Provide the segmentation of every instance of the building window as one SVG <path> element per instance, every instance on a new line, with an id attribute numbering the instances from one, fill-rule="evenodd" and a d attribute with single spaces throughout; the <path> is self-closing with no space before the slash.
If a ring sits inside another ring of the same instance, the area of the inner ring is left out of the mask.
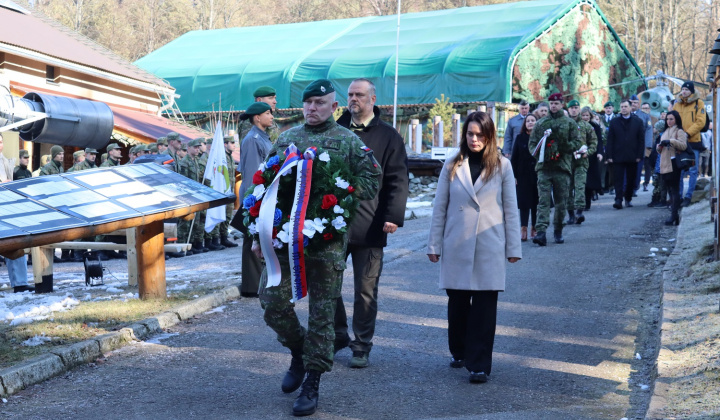
<path id="1" fill-rule="evenodd" d="M 46 81 L 52 83 L 56 83 L 55 80 L 55 67 L 53 66 L 47 65 L 46 68 Z"/>

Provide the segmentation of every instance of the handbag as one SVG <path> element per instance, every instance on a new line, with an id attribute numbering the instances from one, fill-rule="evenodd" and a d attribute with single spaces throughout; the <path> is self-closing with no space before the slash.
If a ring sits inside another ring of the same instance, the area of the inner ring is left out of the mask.
<path id="1" fill-rule="evenodd" d="M 688 144 L 692 150 L 696 150 L 699 152 L 703 152 L 708 149 L 707 148 L 702 142 L 703 141 L 693 142 L 689 142 L 688 140 Z"/>
<path id="2" fill-rule="evenodd" d="M 679 170 L 683 171 L 687 170 L 692 167 L 696 165 L 695 159 L 695 155 L 691 147 L 687 147 L 685 150 L 681 151 L 675 150 L 675 159 L 677 166 Z"/>

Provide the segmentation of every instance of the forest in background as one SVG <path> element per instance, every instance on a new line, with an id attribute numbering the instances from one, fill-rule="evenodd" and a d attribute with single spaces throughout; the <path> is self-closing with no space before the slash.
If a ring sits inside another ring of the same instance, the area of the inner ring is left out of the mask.
<path id="1" fill-rule="evenodd" d="M 396 14 L 397 0 L 362 0 L 358 1 L 336 0 L 161 0 L 19 0 L 20 4 L 34 8 L 51 18 L 84 35 L 132 62 L 144 56 L 189 31 L 278 24 L 379 15 Z M 596 0 L 599 6 L 647 76 L 660 70 L 673 76 L 705 82 L 710 50 L 718 34 L 720 9 L 720 0 Z M 402 0 L 402 13 L 502 3 L 508 1 L 494 0 Z"/>

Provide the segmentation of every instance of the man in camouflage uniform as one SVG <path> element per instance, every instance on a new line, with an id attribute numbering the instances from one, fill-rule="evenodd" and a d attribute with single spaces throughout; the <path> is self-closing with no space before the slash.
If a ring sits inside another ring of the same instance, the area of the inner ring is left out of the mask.
<path id="1" fill-rule="evenodd" d="M 549 225 L 549 217 L 552 198 L 554 198 L 555 208 L 553 224 L 555 242 L 559 244 L 564 243 L 562 235 L 563 223 L 570 183 L 572 153 L 581 147 L 578 124 L 564 114 L 563 105 L 563 98 L 561 94 L 555 93 L 549 97 L 550 107 L 550 113 L 538 121 L 531 134 L 529 144 L 529 151 L 533 151 L 543 136 L 546 130 L 552 130 L 546 141 L 544 161 L 540 162 L 540 156 L 535 168 L 538 174 L 538 188 L 539 202 L 537 211 L 536 236 L 532 242 L 544 247 L 547 243 L 546 232 Z"/>
<path id="2" fill-rule="evenodd" d="M 198 254 L 209 251 L 203 247 L 202 241 L 203 241 L 204 224 L 197 220 L 193 221 L 181 220 L 178 225 L 178 235 L 179 241 L 183 242 L 192 243 L 192 249 L 188 251 L 188 255 Z M 178 169 L 178 173 L 196 182 L 201 182 L 203 174 L 200 170 L 198 155 L 199 155 L 199 141 L 196 139 L 188 143 L 187 149 L 188 153 L 177 165 Z M 199 214 L 196 212 L 196 219 L 199 219 Z M 192 224 L 192 232 L 189 231 Z"/>
<path id="3" fill-rule="evenodd" d="M 253 94 L 256 102 L 263 102 L 270 105 L 272 113 L 276 113 L 276 106 L 277 102 L 275 89 L 269 86 L 262 86 L 257 88 Z M 238 130 L 238 138 L 241 142 L 245 138 L 253 126 L 252 122 L 249 120 L 241 120 L 238 125 L 237 132 Z M 273 144 L 277 139 L 280 133 L 276 122 L 274 120 L 272 124 L 266 131 L 270 137 L 270 140 Z"/>
<path id="4" fill-rule="evenodd" d="M 177 156 L 177 151 L 181 149 L 182 145 L 182 142 L 178 133 L 174 132 L 169 132 L 166 137 L 168 142 L 168 147 L 165 152 L 169 155 L 174 159 L 174 166 L 176 173 L 178 170 L 179 160 Z"/>
<path id="5" fill-rule="evenodd" d="M 199 223 L 202 228 L 202 232 L 204 239 L 204 247 L 210 251 L 222 250 L 226 248 L 220 244 L 220 224 L 216 225 L 211 232 L 206 232 L 204 228 L 206 219 L 207 210 L 196 213 L 196 223 Z M 204 175 L 206 168 L 208 159 L 207 146 L 208 143 L 204 137 L 199 137 L 194 140 L 197 140 L 199 145 L 198 163 L 199 169 L 199 181 L 210 188 L 210 179 L 204 179 Z M 204 143 L 205 147 L 206 153 L 202 153 Z M 209 139 L 209 144 L 212 144 L 212 138 Z M 181 151 L 177 153 L 180 155 Z"/>
<path id="6" fill-rule="evenodd" d="M 121 146 L 115 143 L 108 145 L 106 149 L 108 156 L 107 160 L 100 165 L 101 168 L 119 166 L 120 164 L 120 160 L 122 157 L 122 151 Z"/>
<path id="7" fill-rule="evenodd" d="M 230 203 L 226 205 L 226 217 L 225 221 L 219 224 L 219 231 L 220 239 L 219 244 L 227 248 L 233 248 L 238 246 L 237 244 L 229 240 L 229 227 L 234 207 L 234 203 Z M 233 193 L 234 195 L 236 165 L 232 154 L 235 149 L 235 140 L 234 136 L 224 136 L 224 145 L 226 157 Z"/>
<path id="8" fill-rule="evenodd" d="M 98 152 L 94 149 L 90 148 L 86 148 L 84 151 L 85 155 L 85 159 L 83 161 L 76 164 L 67 171 L 70 172 L 75 172 L 90 169 L 97 168 L 96 164 L 95 164 Z"/>
<path id="9" fill-rule="evenodd" d="M 267 287 L 267 270 L 263 271 L 260 288 L 260 299 L 266 323 L 277 333 L 280 343 L 291 350 L 292 361 L 281 387 L 285 393 L 293 392 L 300 386 L 306 371 L 308 376 L 302 384 L 302 389 L 293 406 L 293 414 L 297 416 L 313 414 L 316 410 L 319 390 L 320 375 L 332 369 L 334 354 L 334 315 L 336 307 L 336 299 L 340 296 L 347 244 L 346 233 L 319 251 L 308 249 L 305 256 L 309 306 L 308 326 L 307 331 L 301 324 L 290 301 L 292 293 L 287 253 L 278 252 L 282 273 L 280 286 Z M 336 123 L 332 116 L 337 107 L 334 87 L 330 81 L 321 79 L 310 83 L 303 93 L 303 112 L 307 123 L 283 132 L 268 154 L 268 158 L 282 154 L 290 144 L 294 144 L 300 153 L 312 146 L 317 147 L 317 155 L 327 152 L 331 158 L 345 162 L 357 178 L 355 194 L 362 200 L 373 198 L 378 190 L 381 170 L 370 150 L 366 148 L 357 135 Z M 278 195 L 294 195 L 294 190 L 279 190 Z M 258 244 L 253 244 L 253 250 L 258 256 L 263 257 Z M 282 208 L 283 214 L 288 214 L 289 209 Z"/>
<path id="10" fill-rule="evenodd" d="M 168 141 L 166 137 L 159 137 L 156 142 L 158 155 L 159 154 L 167 154 L 168 146 Z"/>
<path id="11" fill-rule="evenodd" d="M 63 161 L 64 159 L 64 149 L 60 146 L 56 145 L 51 147 L 51 160 L 45 165 L 40 169 L 40 176 L 57 174 L 64 173 Z"/>
<path id="12" fill-rule="evenodd" d="M 567 210 L 569 218 L 566 224 L 580 224 L 586 220 L 583 211 L 586 205 L 585 200 L 585 188 L 589 164 L 588 157 L 596 152 L 598 140 L 593 127 L 582 119 L 580 115 L 580 105 L 577 100 L 573 100 L 568 103 L 568 116 L 577 122 L 580 132 L 581 147 L 573 155 L 571 166 L 572 172 L 570 188 L 570 192 L 568 197 Z"/>

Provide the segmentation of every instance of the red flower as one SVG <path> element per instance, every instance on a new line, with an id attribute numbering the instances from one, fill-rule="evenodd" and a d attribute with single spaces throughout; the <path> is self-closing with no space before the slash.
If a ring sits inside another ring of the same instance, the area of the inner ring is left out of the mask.
<path id="1" fill-rule="evenodd" d="M 265 180 L 262 175 L 262 171 L 258 170 L 253 176 L 252 182 L 254 183 L 252 184 L 260 185 L 265 183 Z"/>
<path id="2" fill-rule="evenodd" d="M 333 234 L 331 233 L 326 233 L 324 234 L 323 235 L 323 239 L 327 241 L 333 239 Z"/>
<path id="3" fill-rule="evenodd" d="M 250 215 L 253 217 L 258 217 L 262 201 L 260 201 L 262 200 L 258 201 L 248 210 Z"/>
<path id="4" fill-rule="evenodd" d="M 349 193 L 353 193 L 355 190 L 356 189 L 352 186 L 348 186 L 347 189 L 347 190 Z"/>
<path id="5" fill-rule="evenodd" d="M 276 238 L 278 233 L 278 229 L 275 227 L 273 227 L 272 238 L 274 239 Z"/>
<path id="6" fill-rule="evenodd" d="M 280 165 L 274 165 L 270 168 L 277 174 L 278 173 L 280 169 Z"/>
<path id="7" fill-rule="evenodd" d="M 337 198 L 332 194 L 328 194 L 330 195 L 325 195 L 322 200 L 322 203 L 321 208 L 326 210 L 331 208 L 335 206 L 337 203 Z"/>

